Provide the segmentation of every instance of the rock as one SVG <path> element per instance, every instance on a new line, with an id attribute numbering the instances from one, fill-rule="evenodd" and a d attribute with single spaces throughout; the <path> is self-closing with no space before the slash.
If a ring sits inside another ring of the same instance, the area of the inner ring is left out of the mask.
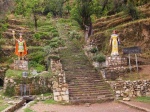
<path id="1" fill-rule="evenodd" d="M 14 105 L 15 104 L 17 103 L 14 101 L 9 101 L 6 103 Z"/>
<path id="2" fill-rule="evenodd" d="M 90 107 L 91 103 L 85 103 L 86 108 L 87 107 Z"/>
<path id="3" fill-rule="evenodd" d="M 119 91 L 116 91 L 116 94 L 121 94 L 121 91 L 117 90 Z"/>
<path id="4" fill-rule="evenodd" d="M 62 98 L 63 101 L 69 101 L 69 95 L 63 95 Z"/>
<path id="5" fill-rule="evenodd" d="M 128 97 L 124 98 L 123 97 L 123 101 L 130 101 L 130 98 Z"/>
<path id="6" fill-rule="evenodd" d="M 99 62 L 93 62 L 92 66 L 93 65 L 96 69 L 97 68 L 100 66 Z"/>
<path id="7" fill-rule="evenodd" d="M 40 97 L 37 97 L 37 100 L 40 101 Z"/>
<path id="8" fill-rule="evenodd" d="M 137 96 L 142 96 L 141 93 L 141 91 L 137 91 Z"/>

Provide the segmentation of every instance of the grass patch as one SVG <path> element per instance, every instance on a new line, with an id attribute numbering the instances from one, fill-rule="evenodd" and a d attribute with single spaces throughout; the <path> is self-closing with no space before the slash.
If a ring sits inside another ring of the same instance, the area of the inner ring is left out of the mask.
<path id="1" fill-rule="evenodd" d="M 44 103 L 47 104 L 58 104 L 58 102 L 57 102 L 52 99 L 48 100 L 45 100 Z"/>
<path id="2" fill-rule="evenodd" d="M 31 108 L 26 108 L 25 110 L 24 108 L 24 112 L 36 112 L 30 109 Z"/>
<path id="3" fill-rule="evenodd" d="M 8 107 L 8 105 L 0 105 L 0 112 Z"/>
<path id="4" fill-rule="evenodd" d="M 13 77 L 22 77 L 22 71 L 18 70 L 14 70 L 8 69 L 6 72 L 6 77 L 10 77 L 8 78 Z"/>
<path id="5" fill-rule="evenodd" d="M 130 81 L 139 80 L 140 79 L 145 80 L 149 78 L 149 75 L 145 74 L 143 74 L 132 72 L 134 73 L 128 73 L 124 75 L 125 76 L 121 78 L 124 80 L 132 80 Z"/>
<path id="6" fill-rule="evenodd" d="M 142 97 L 138 97 L 134 100 L 141 102 L 148 103 L 150 103 L 150 97 L 143 96 Z"/>

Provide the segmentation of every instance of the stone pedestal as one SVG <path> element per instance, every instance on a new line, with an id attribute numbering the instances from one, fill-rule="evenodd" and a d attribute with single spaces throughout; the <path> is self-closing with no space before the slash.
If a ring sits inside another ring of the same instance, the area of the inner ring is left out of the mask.
<path id="1" fill-rule="evenodd" d="M 17 70 L 28 70 L 28 61 L 22 60 L 14 60 L 14 69 Z"/>
<path id="2" fill-rule="evenodd" d="M 104 69 L 102 73 L 104 78 L 109 79 L 115 80 L 116 79 L 120 76 L 124 74 L 126 71 L 127 73 L 127 58 L 119 56 L 109 56 L 111 57 L 106 57 L 106 61 L 105 65 L 106 63 L 106 68 Z"/>
<path id="3" fill-rule="evenodd" d="M 127 66 L 127 58 L 119 56 L 115 56 L 111 57 L 106 57 L 106 67 L 109 67 L 114 66 L 112 67 L 121 66 Z"/>

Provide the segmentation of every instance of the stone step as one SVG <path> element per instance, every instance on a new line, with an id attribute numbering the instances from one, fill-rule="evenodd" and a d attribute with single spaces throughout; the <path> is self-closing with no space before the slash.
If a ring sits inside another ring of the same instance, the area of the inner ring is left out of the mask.
<path id="1" fill-rule="evenodd" d="M 83 85 L 81 84 L 85 85 L 84 84 L 90 85 L 101 84 L 99 85 L 104 85 L 106 84 L 102 81 L 92 81 L 94 82 L 90 81 L 79 81 L 75 80 L 72 80 L 68 81 L 68 82 L 70 86 L 73 85 L 71 86 L 78 85 Z M 72 81 L 74 82 L 71 82 Z"/>
<path id="2" fill-rule="evenodd" d="M 81 96 L 79 95 L 84 96 L 84 95 L 87 96 L 102 95 L 114 95 L 110 93 L 110 91 L 105 92 L 101 91 L 97 92 L 98 91 L 94 91 L 88 92 L 90 91 L 84 92 L 86 91 L 77 92 L 73 92 L 73 94 L 70 90 L 69 95 L 72 96 L 78 96 L 76 95 Z"/>
<path id="3" fill-rule="evenodd" d="M 87 103 L 99 103 L 109 101 L 113 101 L 115 99 L 112 97 L 107 97 L 109 98 L 96 99 L 98 98 L 92 99 L 70 99 L 70 103 L 74 104 Z"/>
<path id="4" fill-rule="evenodd" d="M 84 76 L 67 76 L 67 79 L 71 79 L 69 78 L 76 80 L 76 79 L 79 80 L 84 80 L 82 79 L 87 80 L 97 80 L 95 81 L 99 80 L 103 81 L 103 79 L 101 77 L 97 76 L 90 76 L 86 75 Z"/>
<path id="5" fill-rule="evenodd" d="M 88 84 L 84 83 L 86 84 L 78 84 L 70 85 L 69 83 L 69 88 L 79 88 L 88 87 L 101 88 L 108 88 L 106 85 L 102 84 L 94 85 L 90 84 L 86 83 Z"/>
<path id="6" fill-rule="evenodd" d="M 73 98 L 73 97 L 76 98 L 76 97 L 81 98 L 93 98 L 106 97 L 112 97 L 114 95 L 109 93 L 104 94 L 106 93 L 100 93 L 96 94 L 92 93 L 90 94 L 83 93 L 79 94 L 70 94 L 69 96 Z"/>
<path id="7" fill-rule="evenodd" d="M 92 86 L 80 85 L 82 86 L 70 86 L 72 87 L 69 86 L 70 91 L 71 90 L 75 90 L 78 89 L 76 90 L 81 89 L 88 89 L 86 90 L 93 89 L 91 90 L 104 89 L 106 90 L 111 87 L 103 86 L 94 86 L 96 87 Z"/>
<path id="8" fill-rule="evenodd" d="M 98 90 L 90 89 L 79 89 L 73 90 L 69 89 L 70 92 L 68 92 L 72 94 L 81 93 L 97 93 L 95 94 L 100 93 L 112 93 L 110 91 L 103 88 L 101 89 L 96 89 Z"/>

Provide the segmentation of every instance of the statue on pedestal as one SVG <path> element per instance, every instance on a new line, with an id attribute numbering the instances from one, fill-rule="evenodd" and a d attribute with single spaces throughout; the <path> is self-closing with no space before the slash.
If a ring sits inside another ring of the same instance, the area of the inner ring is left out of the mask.
<path id="1" fill-rule="evenodd" d="M 23 38 L 21 32 L 20 35 L 19 39 L 16 39 L 15 36 L 15 31 L 12 31 L 14 40 L 16 41 L 15 44 L 15 53 L 18 57 L 18 60 L 22 60 L 20 59 L 24 60 L 24 56 L 27 55 L 27 49 L 25 40 Z"/>
<path id="2" fill-rule="evenodd" d="M 110 44 L 112 47 L 111 57 L 112 56 L 118 56 L 119 55 L 118 50 L 118 45 L 120 44 L 120 40 L 118 35 L 116 31 L 117 30 L 114 30 L 112 35 L 111 36 L 110 40 Z"/>

